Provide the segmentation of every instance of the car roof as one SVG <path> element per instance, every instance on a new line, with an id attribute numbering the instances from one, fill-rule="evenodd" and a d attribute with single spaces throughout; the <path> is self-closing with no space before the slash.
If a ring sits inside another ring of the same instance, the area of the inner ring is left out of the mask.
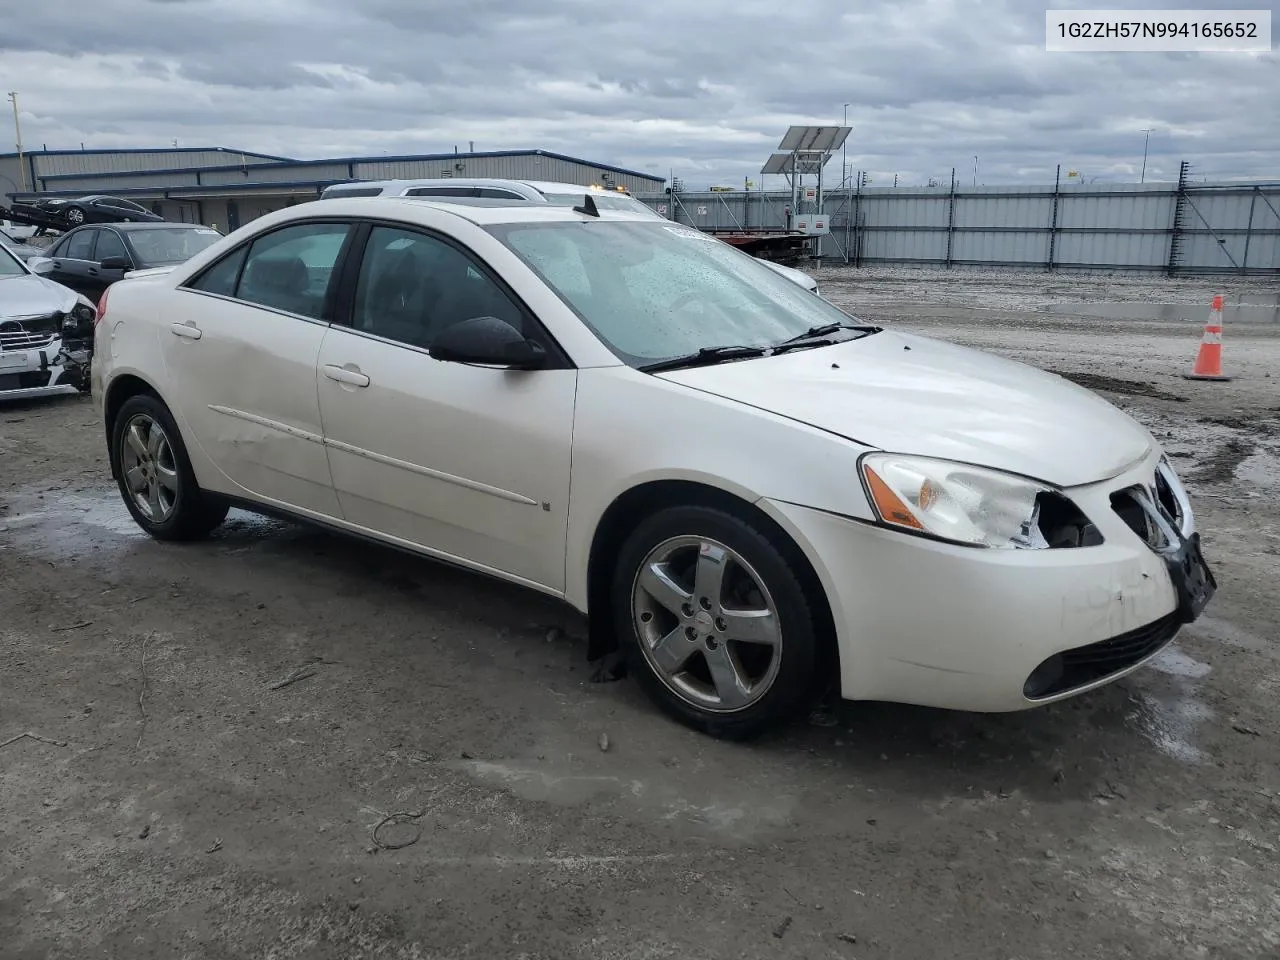
<path id="1" fill-rule="evenodd" d="M 177 221 L 148 221 L 144 222 L 127 222 L 89 225 L 95 227 L 108 227 L 128 232 L 170 229 L 178 228 L 208 230 L 214 229 L 203 224 Z"/>
<path id="2" fill-rule="evenodd" d="M 630 196 L 628 192 L 601 186 L 585 186 L 566 182 L 548 181 L 531 181 L 518 181 L 543 193 L 569 194 L 581 191 L 589 193 L 602 193 L 612 195 Z"/>
<path id="3" fill-rule="evenodd" d="M 620 222 L 653 223 L 654 219 L 637 212 L 621 210 L 601 210 L 598 218 L 579 213 L 570 207 L 537 202 L 500 199 L 480 202 L 472 198 L 378 196 L 374 197 L 337 197 L 321 201 L 312 201 L 289 208 L 303 216 L 314 216 L 322 209 L 330 215 L 368 216 L 379 210 L 394 211 L 413 219 L 412 212 L 426 206 L 447 212 L 481 226 L 514 223 L 615 221 Z"/>
<path id="4" fill-rule="evenodd" d="M 356 190 L 377 188 L 383 191 L 383 195 L 393 195 L 387 191 L 432 187 L 502 187 L 524 193 L 533 200 L 544 194 L 567 195 L 580 191 L 584 193 L 603 193 L 630 196 L 627 192 L 598 186 L 594 187 L 565 182 L 529 180 L 509 178 L 478 178 L 423 178 L 352 181 L 332 185 L 323 191 L 337 196 L 347 189 Z"/>

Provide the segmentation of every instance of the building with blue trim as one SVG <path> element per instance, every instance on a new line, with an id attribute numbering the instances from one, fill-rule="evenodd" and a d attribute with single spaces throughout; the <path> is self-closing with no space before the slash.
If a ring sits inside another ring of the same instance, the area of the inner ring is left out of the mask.
<path id="1" fill-rule="evenodd" d="M 268 212 L 316 198 L 325 187 L 340 182 L 402 178 L 487 177 L 619 186 L 639 195 L 662 191 L 665 177 L 542 150 L 459 152 L 424 155 L 348 157 L 318 160 L 302 160 L 220 147 L 103 150 L 53 150 L 0 154 L 0 191 L 1 203 L 28 200 L 40 195 L 67 197 L 101 194 L 128 198 L 171 220 L 209 224 L 226 232 Z"/>

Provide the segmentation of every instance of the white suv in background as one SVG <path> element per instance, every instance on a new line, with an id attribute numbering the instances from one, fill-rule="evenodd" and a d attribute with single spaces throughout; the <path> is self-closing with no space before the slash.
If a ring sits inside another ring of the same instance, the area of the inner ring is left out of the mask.
<path id="1" fill-rule="evenodd" d="M 439 178 L 435 179 L 401 179 L 351 182 L 331 185 L 322 191 L 320 199 L 379 196 L 446 198 L 452 200 L 507 200 L 543 203 L 569 207 L 579 204 L 586 193 L 590 193 L 599 209 L 628 211 L 657 219 L 667 219 L 620 188 L 588 187 L 573 183 L 489 178 Z M 761 258 L 756 258 L 771 269 L 817 295 L 819 290 L 817 281 L 805 272 Z"/>

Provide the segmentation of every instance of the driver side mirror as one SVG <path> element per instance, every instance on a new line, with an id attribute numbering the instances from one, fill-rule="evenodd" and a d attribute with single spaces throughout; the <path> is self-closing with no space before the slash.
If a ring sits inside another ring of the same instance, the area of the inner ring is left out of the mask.
<path id="1" fill-rule="evenodd" d="M 123 257 L 114 256 L 103 259 L 100 263 L 100 268 L 108 270 L 128 270 L 132 269 L 132 265 L 130 261 Z"/>
<path id="2" fill-rule="evenodd" d="M 526 338 L 512 325 L 496 317 L 487 316 L 473 318 L 447 327 L 436 337 L 429 350 L 430 356 L 437 360 L 470 364 L 502 366 L 514 369 L 536 369 L 545 365 L 547 358 L 546 350 L 535 341 Z"/>

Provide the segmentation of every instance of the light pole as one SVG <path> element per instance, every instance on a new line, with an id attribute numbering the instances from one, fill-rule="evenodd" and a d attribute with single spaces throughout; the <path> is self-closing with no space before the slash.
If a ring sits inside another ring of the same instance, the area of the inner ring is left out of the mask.
<path id="1" fill-rule="evenodd" d="M 1140 178 L 1140 183 L 1145 183 L 1145 169 L 1147 162 L 1149 138 L 1150 132 L 1152 132 L 1151 128 L 1144 129 L 1144 146 L 1142 166 L 1142 170 Z"/>
<path id="2" fill-rule="evenodd" d="M 979 164 L 979 159 L 978 155 L 974 155 L 974 187 L 976 188 L 978 180 Z"/>
<path id="3" fill-rule="evenodd" d="M 14 123 L 16 147 L 21 182 L 23 191 L 27 191 L 27 184 L 26 171 L 24 162 L 17 93 L 10 90 L 8 97 L 13 106 Z"/>

